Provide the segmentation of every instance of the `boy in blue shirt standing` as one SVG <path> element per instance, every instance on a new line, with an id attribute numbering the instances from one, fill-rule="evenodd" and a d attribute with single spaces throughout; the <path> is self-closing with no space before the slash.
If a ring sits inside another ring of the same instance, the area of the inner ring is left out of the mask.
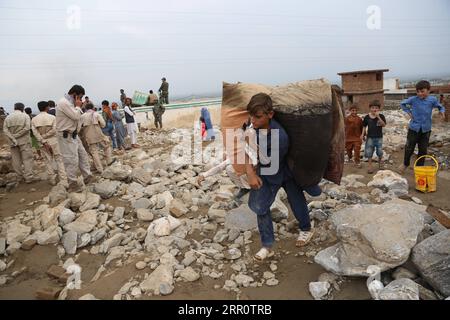
<path id="1" fill-rule="evenodd" d="M 306 200 L 302 188 L 298 187 L 287 164 L 286 157 L 289 146 L 289 138 L 283 127 L 273 119 L 274 113 L 272 101 L 269 95 L 261 93 L 252 97 L 247 107 L 251 122 L 256 132 L 257 144 L 259 148 L 258 157 L 258 166 L 255 168 L 250 161 L 246 161 L 246 172 L 251 189 L 249 199 L 249 208 L 257 214 L 258 227 L 262 243 L 262 247 L 254 257 L 257 261 L 261 261 L 273 255 L 272 247 L 275 241 L 272 219 L 270 209 L 280 188 L 283 187 L 286 191 L 289 203 L 294 215 L 299 222 L 300 230 L 296 245 L 300 247 L 309 244 L 314 234 L 311 224 Z M 305 189 L 311 196 L 317 196 L 321 194 L 321 189 L 317 185 Z"/>
<path id="2" fill-rule="evenodd" d="M 418 157 L 426 155 L 430 137 L 432 124 L 432 112 L 433 108 L 438 108 L 442 119 L 445 119 L 445 109 L 438 101 L 436 97 L 429 95 L 430 91 L 430 83 L 427 81 L 419 81 L 416 86 L 417 95 L 404 100 L 401 103 L 402 110 L 409 116 L 410 120 L 404 157 L 404 163 L 399 168 L 400 173 L 403 173 L 410 164 L 410 159 L 415 150 L 415 146 L 418 145 Z M 418 166 L 423 166 L 425 159 L 418 160 Z"/>

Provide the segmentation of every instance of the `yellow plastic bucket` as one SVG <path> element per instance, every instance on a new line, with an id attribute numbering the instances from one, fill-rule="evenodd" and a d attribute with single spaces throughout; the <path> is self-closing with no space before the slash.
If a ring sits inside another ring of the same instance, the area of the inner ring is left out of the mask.
<path id="1" fill-rule="evenodd" d="M 433 156 L 425 155 L 420 157 L 416 160 L 414 164 L 415 182 L 417 190 L 426 193 L 431 192 L 435 192 L 437 188 L 436 179 L 437 173 L 439 166 L 438 162 Z M 417 162 L 422 158 L 431 158 L 435 162 L 435 166 L 417 166 Z"/>

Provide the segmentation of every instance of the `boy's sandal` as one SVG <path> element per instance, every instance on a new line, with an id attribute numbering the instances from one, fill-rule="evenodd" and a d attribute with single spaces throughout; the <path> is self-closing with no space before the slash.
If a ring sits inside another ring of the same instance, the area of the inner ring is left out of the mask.
<path id="1" fill-rule="evenodd" d="M 268 249 L 264 247 L 263 247 L 254 255 L 254 259 L 258 261 L 264 261 L 264 260 L 273 256 L 274 256 L 274 251 Z"/>
<path id="2" fill-rule="evenodd" d="M 296 246 L 298 247 L 302 247 L 307 245 L 311 240 L 314 234 L 314 231 L 312 230 L 308 231 L 300 231 L 299 235 L 296 242 Z"/>

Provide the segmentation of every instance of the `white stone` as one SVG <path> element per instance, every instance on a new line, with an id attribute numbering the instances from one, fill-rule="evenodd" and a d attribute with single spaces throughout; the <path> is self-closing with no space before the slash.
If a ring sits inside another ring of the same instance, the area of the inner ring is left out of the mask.
<path id="1" fill-rule="evenodd" d="M 154 215 L 153 214 L 149 209 L 140 208 L 136 210 L 137 216 L 137 217 L 140 221 L 149 222 L 153 220 L 154 219 Z"/>
<path id="2" fill-rule="evenodd" d="M 4 238 L 0 238 L 0 255 L 3 255 L 5 253 L 6 249 L 6 239 Z"/>
<path id="3" fill-rule="evenodd" d="M 20 243 L 24 241 L 30 233 L 31 231 L 31 227 L 23 225 L 16 221 L 13 222 L 9 224 L 8 223 L 6 234 L 6 240 L 8 244 L 10 244 L 18 242 Z"/>
<path id="4" fill-rule="evenodd" d="M 65 225 L 70 223 L 73 222 L 76 216 L 76 215 L 72 210 L 65 208 L 60 212 L 59 217 L 59 224 L 62 228 Z"/>
<path id="5" fill-rule="evenodd" d="M 189 267 L 187 267 L 179 273 L 180 277 L 182 277 L 184 280 L 189 282 L 193 282 L 199 279 L 200 277 L 200 276 L 193 268 Z"/>
<path id="6" fill-rule="evenodd" d="M 271 278 L 266 281 L 266 285 L 271 286 L 275 286 L 279 284 L 279 280 L 275 279 L 276 278 Z"/>
<path id="7" fill-rule="evenodd" d="M 107 257 L 105 261 L 105 266 L 107 266 L 111 261 L 122 258 L 122 257 L 125 253 L 125 248 L 123 247 L 115 247 L 110 250 L 110 254 Z"/>
<path id="8" fill-rule="evenodd" d="M 58 243 L 62 234 L 62 230 L 57 226 L 52 226 L 42 232 L 40 231 L 35 232 L 37 242 L 39 245 L 43 245 L 56 244 Z"/>
<path id="9" fill-rule="evenodd" d="M 141 261 L 137 262 L 135 266 L 137 270 L 142 270 L 146 268 L 147 267 L 147 263 L 143 262 L 144 261 Z"/>
<path id="10" fill-rule="evenodd" d="M 101 197 L 99 195 L 92 193 L 87 193 L 86 197 L 86 201 L 80 206 L 79 210 L 82 212 L 89 210 L 98 208 L 98 207 L 100 204 Z"/>
<path id="11" fill-rule="evenodd" d="M 81 235 L 78 239 L 78 248 L 82 248 L 90 244 L 91 240 L 91 235 L 88 233 Z"/>
<path id="12" fill-rule="evenodd" d="M 359 205 L 340 210 L 332 215 L 331 220 L 340 242 L 333 246 L 319 252 L 314 258 L 315 262 L 321 265 L 329 271 L 339 275 L 354 276 L 367 276 L 367 266 L 376 265 L 383 271 L 399 266 L 406 262 L 412 249 L 417 241 L 417 237 L 424 227 L 423 207 L 408 201 L 397 199 L 378 205 Z"/>
<path id="13" fill-rule="evenodd" d="M 78 236 L 77 232 L 73 231 L 69 231 L 65 233 L 62 238 L 62 243 L 66 253 L 70 255 L 72 255 L 76 253 L 77 247 L 77 240 Z"/>
<path id="14" fill-rule="evenodd" d="M 368 183 L 368 187 L 386 188 L 390 192 L 391 192 L 397 196 L 402 196 L 408 194 L 408 188 L 409 188 L 407 180 L 398 174 L 392 171 L 388 170 L 381 170 L 374 176 L 372 181 Z"/>
<path id="15" fill-rule="evenodd" d="M 180 199 L 173 199 L 170 204 L 169 209 L 170 213 L 175 217 L 178 218 L 184 215 L 189 211 L 188 209 Z"/>
<path id="16" fill-rule="evenodd" d="M 4 261 L 0 260 L 0 272 L 2 272 L 6 270 L 7 266 L 7 265 Z"/>
<path id="17" fill-rule="evenodd" d="M 173 284 L 173 267 L 166 265 L 159 265 L 148 277 L 148 278 L 143 281 L 140 285 L 141 290 L 146 293 L 150 293 L 158 295 L 160 294 L 160 285 L 165 284 L 172 286 Z"/>
<path id="18" fill-rule="evenodd" d="M 249 286 L 252 281 L 253 283 L 254 279 L 252 277 L 242 274 L 240 274 L 236 276 L 234 280 L 237 284 L 245 287 Z"/>
<path id="19" fill-rule="evenodd" d="M 112 219 L 113 221 L 117 221 L 123 218 L 124 217 L 125 209 L 124 207 L 116 207 L 114 210 Z"/>
<path id="20" fill-rule="evenodd" d="M 94 296 L 95 295 L 90 294 L 85 294 L 87 295 L 84 295 L 77 300 L 100 300 L 98 299 Z"/>
<path id="21" fill-rule="evenodd" d="M 170 233 L 181 225 L 181 222 L 177 219 L 171 216 L 167 216 L 156 220 L 151 223 L 148 230 L 150 231 L 153 230 L 155 236 L 161 237 L 170 235 Z"/>
<path id="22" fill-rule="evenodd" d="M 320 300 L 325 297 L 326 297 L 331 286 L 330 283 L 326 282 L 313 282 L 309 283 L 309 290 L 311 294 L 314 298 L 316 300 Z"/>
<path id="23" fill-rule="evenodd" d="M 105 180 L 104 181 L 97 183 L 94 184 L 93 188 L 93 192 L 101 196 L 101 198 L 106 199 L 111 198 L 116 192 L 120 185 L 120 182 L 117 181 Z"/>
<path id="24" fill-rule="evenodd" d="M 118 233 L 103 242 L 100 247 L 100 252 L 102 253 L 106 253 L 110 252 L 112 248 L 119 246 L 121 242 L 125 239 L 126 235 L 122 233 Z"/>
<path id="25" fill-rule="evenodd" d="M 379 294 L 380 300 L 419 300 L 419 291 L 418 284 L 411 280 L 412 279 L 403 278 L 394 281 L 388 284 Z"/>

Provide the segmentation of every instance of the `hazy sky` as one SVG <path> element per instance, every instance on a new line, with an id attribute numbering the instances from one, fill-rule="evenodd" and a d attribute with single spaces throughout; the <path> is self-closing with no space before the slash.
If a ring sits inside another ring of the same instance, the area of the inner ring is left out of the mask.
<path id="1" fill-rule="evenodd" d="M 102 99 L 117 100 L 120 87 L 130 96 L 137 90 L 146 92 L 150 89 L 158 90 L 162 76 L 168 78 L 172 98 L 221 92 L 222 81 L 234 82 L 238 81 L 274 84 L 324 77 L 340 84 L 337 72 L 362 69 L 387 68 L 391 70 L 385 77 L 415 78 L 450 75 L 450 0 L 401 0 L 393 1 L 371 0 L 317 0 L 311 1 L 289 0 L 167 0 L 163 1 L 65 0 L 14 1 L 0 0 L 0 105 L 10 108 L 14 102 L 20 101 L 34 108 L 38 100 L 59 99 L 75 83 L 83 85 L 91 99 L 98 104 Z M 376 26 L 376 16 L 366 12 L 370 5 L 377 5 L 381 11 L 380 29 L 368 29 L 367 22 L 370 17 L 371 26 Z M 81 10 L 78 21 L 76 14 L 68 14 L 67 10 L 73 4 Z"/>

